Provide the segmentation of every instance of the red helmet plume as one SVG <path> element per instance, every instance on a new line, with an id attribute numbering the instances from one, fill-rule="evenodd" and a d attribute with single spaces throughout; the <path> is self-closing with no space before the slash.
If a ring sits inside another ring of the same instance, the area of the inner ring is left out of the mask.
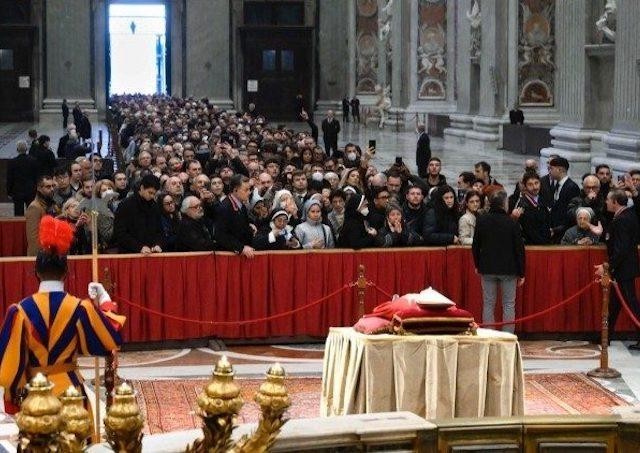
<path id="1" fill-rule="evenodd" d="M 41 219 L 39 227 L 39 240 L 41 248 L 48 253 L 59 255 L 66 255 L 71 247 L 74 235 L 73 227 L 67 222 L 56 219 L 50 215 L 46 215 Z"/>

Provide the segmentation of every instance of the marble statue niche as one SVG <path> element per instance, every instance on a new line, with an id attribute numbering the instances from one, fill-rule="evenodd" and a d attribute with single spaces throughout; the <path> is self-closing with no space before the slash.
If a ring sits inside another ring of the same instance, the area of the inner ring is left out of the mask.
<path id="1" fill-rule="evenodd" d="M 555 0 L 519 0 L 519 31 L 518 54 L 518 71 L 519 105 L 524 106 L 554 106 L 554 81 L 555 65 L 554 61 L 555 45 Z"/>
<path id="2" fill-rule="evenodd" d="M 419 14 L 418 27 L 417 60 L 417 84 L 418 100 L 440 100 L 446 98 L 447 60 L 446 56 L 447 50 L 447 22 L 446 17 L 447 9 L 447 0 L 419 0 L 418 9 Z"/>

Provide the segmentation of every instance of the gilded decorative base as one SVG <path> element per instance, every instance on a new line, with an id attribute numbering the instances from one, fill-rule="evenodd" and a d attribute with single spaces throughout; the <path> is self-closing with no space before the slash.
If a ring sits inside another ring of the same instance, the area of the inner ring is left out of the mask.
<path id="1" fill-rule="evenodd" d="M 590 377 L 606 379 L 612 379 L 621 377 L 621 373 L 613 368 L 597 368 L 588 372 L 587 375 Z"/>

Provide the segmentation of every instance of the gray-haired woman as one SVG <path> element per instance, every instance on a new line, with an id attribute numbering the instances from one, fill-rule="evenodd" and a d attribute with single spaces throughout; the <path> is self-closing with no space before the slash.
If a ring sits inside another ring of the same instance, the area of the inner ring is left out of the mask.
<path id="1" fill-rule="evenodd" d="M 594 218 L 595 214 L 591 208 L 585 207 L 581 207 L 576 210 L 576 225 L 568 229 L 565 233 L 561 241 L 561 245 L 595 245 L 599 243 L 599 239 L 602 232 L 602 226 L 599 221 L 597 226 L 591 224 L 591 220 Z"/>

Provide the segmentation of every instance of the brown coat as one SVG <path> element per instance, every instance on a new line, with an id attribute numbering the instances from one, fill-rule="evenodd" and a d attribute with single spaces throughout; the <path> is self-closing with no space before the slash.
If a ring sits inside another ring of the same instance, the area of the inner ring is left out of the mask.
<path id="1" fill-rule="evenodd" d="M 25 212 L 27 245 L 27 256 L 36 256 L 39 250 L 39 224 L 41 219 L 47 212 L 47 206 L 44 200 L 38 195 L 30 204 Z"/>

